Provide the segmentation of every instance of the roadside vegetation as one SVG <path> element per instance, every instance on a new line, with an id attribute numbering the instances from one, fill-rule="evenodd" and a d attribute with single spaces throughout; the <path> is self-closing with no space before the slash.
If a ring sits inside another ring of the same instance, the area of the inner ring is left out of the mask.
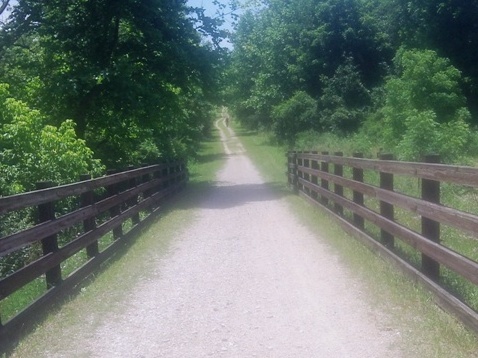
<path id="1" fill-rule="evenodd" d="M 476 69 L 478 38 L 478 1 L 461 2 L 384 0 L 300 0 L 289 2 L 269 0 L 264 7 L 241 17 L 233 38 L 234 50 L 231 55 L 224 88 L 227 103 L 241 122 L 249 128 L 269 130 L 276 140 L 293 148 L 332 151 L 334 147 L 347 152 L 361 152 L 368 157 L 376 157 L 377 153 L 393 153 L 397 159 L 419 160 L 429 153 L 440 154 L 442 161 L 448 163 L 474 163 L 474 157 L 478 155 L 478 108 L 475 99 L 478 94 L 478 73 Z"/>
<path id="2" fill-rule="evenodd" d="M 211 118 L 217 97 L 215 93 L 223 50 L 216 45 L 225 35 L 217 28 L 223 20 L 206 17 L 201 8 L 188 7 L 186 1 L 165 2 L 160 0 L 84 1 L 80 0 L 47 2 L 36 0 L 21 1 L 0 0 L 0 197 L 35 190 L 37 182 L 50 181 L 58 185 L 78 181 L 81 174 L 104 175 L 107 169 L 117 169 L 154 163 L 171 158 L 194 158 L 197 146 L 211 128 Z M 41 246 L 33 245 L 8 255 L 0 255 L 0 280 L 41 256 Z M 35 225 L 35 210 L 24 211 L 0 215 L 0 238 Z M 6 309 L 2 319 L 8 318 L 16 312 L 23 298 L 45 290 L 40 282 L 34 281 L 17 294 L 1 302 Z M 62 202 L 57 205 L 58 210 L 71 208 L 72 202 Z M 209 36 L 210 41 L 204 41 L 201 34 Z M 73 269 L 78 266 L 73 262 L 67 262 Z"/>

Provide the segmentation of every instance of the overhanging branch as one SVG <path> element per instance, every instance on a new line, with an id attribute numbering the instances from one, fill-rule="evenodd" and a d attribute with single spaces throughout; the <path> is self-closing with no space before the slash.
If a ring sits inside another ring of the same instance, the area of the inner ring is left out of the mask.
<path id="1" fill-rule="evenodd" d="M 8 5 L 10 0 L 3 0 L 1 1 L 0 10 L 0 15 L 5 11 Z"/>

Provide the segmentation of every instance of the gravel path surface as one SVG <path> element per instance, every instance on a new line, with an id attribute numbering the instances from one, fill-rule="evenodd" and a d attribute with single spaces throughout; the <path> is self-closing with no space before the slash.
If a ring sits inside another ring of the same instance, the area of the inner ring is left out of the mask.
<path id="1" fill-rule="evenodd" d="M 221 130 L 224 149 L 229 158 L 217 177 L 217 184 L 204 201 L 198 203 L 198 217 L 174 242 L 169 252 L 158 261 L 156 269 L 151 278 L 140 283 L 138 289 L 127 298 L 124 311 L 106 318 L 105 323 L 90 333 L 87 342 L 83 342 L 73 356 L 90 357 L 165 357 L 169 358 L 224 357 L 362 357 L 401 357 L 397 346 L 399 335 L 388 326 L 384 314 L 374 309 L 367 301 L 363 286 L 319 238 L 294 218 L 283 198 L 265 183 L 246 155 L 243 147 L 230 129 Z M 49 356 L 64 356 L 57 351 Z"/>

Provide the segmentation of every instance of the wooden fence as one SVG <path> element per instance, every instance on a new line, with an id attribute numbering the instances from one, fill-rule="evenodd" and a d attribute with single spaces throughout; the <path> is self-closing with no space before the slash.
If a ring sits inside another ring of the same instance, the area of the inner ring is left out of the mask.
<path id="1" fill-rule="evenodd" d="M 445 184 L 463 188 L 460 195 L 466 200 L 477 200 L 478 168 L 438 164 L 438 156 L 430 156 L 422 163 L 396 161 L 389 155 L 383 155 L 377 160 L 363 158 L 361 154 L 356 154 L 352 157 L 345 157 L 340 153 L 288 152 L 288 180 L 290 185 L 303 197 L 311 203 L 328 211 L 346 231 L 359 239 L 375 252 L 391 260 L 416 280 L 424 284 L 434 295 L 438 304 L 443 308 L 456 316 L 468 327 L 478 333 L 478 315 L 460 294 L 452 294 L 441 272 L 446 270 L 467 283 L 476 297 L 478 290 L 478 218 L 476 214 L 440 204 L 440 193 Z M 466 253 L 460 252 L 449 243 L 443 243 L 439 235 L 450 228 L 460 233 L 457 240 L 468 241 L 473 248 Z M 395 179 L 407 181 L 415 195 L 394 189 Z M 417 252 L 418 259 L 405 255 L 403 246 Z M 411 224 L 406 220 L 396 219 L 403 214 L 411 217 Z M 364 178 L 374 178 L 368 182 Z"/>
<path id="2" fill-rule="evenodd" d="M 56 187 L 51 183 L 39 183 L 36 191 L 18 195 L 0 198 L 0 220 L 22 219 L 26 216 L 35 218 L 29 227 L 7 235 L 0 233 L 0 263 L 5 262 L 14 255 L 30 250 L 37 254 L 32 261 L 27 263 L 0 279 L 0 299 L 3 309 L 8 305 L 8 300 L 17 299 L 15 295 L 30 285 L 43 281 L 41 292 L 19 313 L 0 323 L 0 352 L 5 352 L 21 334 L 31 329 L 32 325 L 57 298 L 70 294 L 87 277 L 103 263 L 124 248 L 145 227 L 150 223 L 159 209 L 159 205 L 170 196 L 183 188 L 188 178 L 187 171 L 183 162 L 171 162 L 166 164 L 154 165 L 117 173 L 94 179 L 87 176 L 82 177 L 80 182 Z M 79 266 L 71 268 L 66 260 L 79 256 L 83 257 L 75 260 L 80 262 Z"/>

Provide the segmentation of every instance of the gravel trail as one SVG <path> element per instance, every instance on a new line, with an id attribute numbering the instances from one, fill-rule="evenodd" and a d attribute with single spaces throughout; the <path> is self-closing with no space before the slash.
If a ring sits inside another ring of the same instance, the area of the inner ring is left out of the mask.
<path id="1" fill-rule="evenodd" d="M 397 331 L 389 327 L 383 313 L 373 308 L 367 301 L 363 286 L 320 239 L 320 235 L 301 225 L 289 210 L 284 198 L 265 183 L 247 156 L 243 147 L 231 129 L 220 125 L 220 130 L 225 152 L 228 156 L 227 162 L 217 176 L 217 184 L 197 207 L 198 215 L 173 243 L 168 253 L 159 260 L 151 278 L 139 283 L 134 293 L 127 297 L 124 312 L 112 314 L 82 342 L 73 356 L 84 357 L 165 357 L 169 358 L 232 357 L 288 358 L 327 357 L 400 357 Z M 49 352 L 50 357 L 71 356 L 60 352 Z"/>

